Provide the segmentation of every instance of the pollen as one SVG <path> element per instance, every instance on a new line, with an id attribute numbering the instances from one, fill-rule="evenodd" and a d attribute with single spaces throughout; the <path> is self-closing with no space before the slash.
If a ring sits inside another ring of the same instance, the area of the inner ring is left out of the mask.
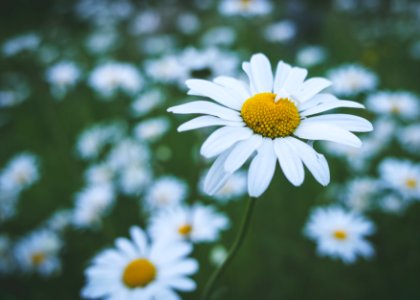
<path id="1" fill-rule="evenodd" d="M 347 235 L 348 236 L 346 231 L 342 230 L 337 230 L 333 232 L 333 236 L 335 239 L 343 241 L 343 240 L 347 239 Z"/>
<path id="2" fill-rule="evenodd" d="M 181 236 L 186 236 L 190 234 L 192 230 L 192 226 L 188 224 L 185 225 L 181 226 L 180 226 L 178 230 L 179 234 L 183 235 Z"/>
<path id="3" fill-rule="evenodd" d="M 298 126 L 300 122 L 300 118 L 298 110 L 295 104 L 289 98 L 282 98 L 275 102 L 276 95 L 272 93 L 259 93 L 246 100 L 241 109 L 241 115 L 246 125 L 256 133 L 265 137 L 274 138 L 290 136 Z"/>
<path id="4" fill-rule="evenodd" d="M 136 259 L 130 262 L 126 267 L 123 273 L 123 277 L 122 279 L 125 285 L 130 288 L 144 287 L 154 280 L 156 276 L 157 272 L 156 268 L 153 263 L 146 259 L 140 258 L 141 259 Z"/>

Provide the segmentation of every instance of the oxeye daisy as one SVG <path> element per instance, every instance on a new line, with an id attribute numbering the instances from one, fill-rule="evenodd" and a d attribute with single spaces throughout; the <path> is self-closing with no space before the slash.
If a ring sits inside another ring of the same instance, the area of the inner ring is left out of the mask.
<path id="1" fill-rule="evenodd" d="M 344 263 L 352 263 L 356 260 L 358 255 L 365 257 L 369 257 L 374 254 L 374 250 L 370 243 L 364 239 L 366 235 L 371 235 L 374 231 L 374 226 L 371 221 L 367 220 L 360 214 L 353 212 L 347 212 L 339 207 L 329 207 L 325 208 L 317 208 L 312 213 L 309 221 L 305 229 L 305 234 L 310 238 L 317 242 L 317 250 L 320 256 L 328 256 L 341 259 Z"/>
<path id="2" fill-rule="evenodd" d="M 144 232 L 138 227 L 133 226 L 130 231 L 131 240 L 124 238 L 118 238 L 115 243 L 116 248 L 104 250 L 94 258 L 92 264 L 86 271 L 87 282 L 81 293 L 83 298 L 94 299 L 142 299 L 146 300 L 161 299 L 181 299 L 173 290 L 186 291 L 193 291 L 196 286 L 194 281 L 187 277 L 198 271 L 198 263 L 193 259 L 188 257 L 192 250 L 192 246 L 184 242 L 165 239 L 161 238 L 150 243 Z"/>
<path id="3" fill-rule="evenodd" d="M 322 78 L 314 78 L 306 80 L 307 70 L 289 65 L 281 61 L 278 64 L 274 76 L 268 58 L 262 54 L 254 54 L 249 62 L 244 62 L 242 66 L 248 77 L 248 83 L 226 76 L 217 77 L 212 81 L 192 79 L 186 81 L 190 95 L 212 98 L 217 103 L 201 100 L 172 107 L 167 111 L 180 114 L 205 114 L 181 125 L 177 131 L 183 131 L 212 126 L 223 126 L 211 134 L 201 147 L 201 154 L 207 158 L 217 157 L 209 171 L 204 183 L 204 190 L 212 196 L 220 189 L 233 173 L 241 167 L 256 152 L 251 162 L 248 174 L 248 192 L 251 197 L 258 197 L 267 189 L 275 171 L 275 164 L 277 159 L 287 179 L 296 187 L 304 182 L 304 164 L 308 168 L 318 182 L 325 186 L 329 183 L 330 177 L 328 165 L 324 156 L 313 149 L 311 141 L 325 140 L 355 147 L 361 147 L 361 140 L 351 132 L 366 132 L 372 130 L 372 124 L 363 118 L 347 114 L 339 114 L 317 115 L 322 112 L 341 107 L 356 108 L 365 108 L 361 103 L 339 99 L 330 94 L 320 92 L 331 84 L 329 80 Z"/>

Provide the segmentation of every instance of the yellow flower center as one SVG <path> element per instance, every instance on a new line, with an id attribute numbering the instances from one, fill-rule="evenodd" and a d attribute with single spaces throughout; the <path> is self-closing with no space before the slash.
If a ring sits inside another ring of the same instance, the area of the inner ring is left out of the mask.
<path id="1" fill-rule="evenodd" d="M 156 268 L 153 263 L 146 259 L 140 258 L 141 259 L 136 259 L 130 262 L 126 267 L 124 271 L 122 280 L 126 286 L 130 288 L 143 287 L 147 285 L 155 279 L 157 272 Z"/>
<path id="2" fill-rule="evenodd" d="M 335 238 L 342 241 L 346 239 L 347 237 L 347 232 L 343 230 L 337 230 L 333 232 L 333 234 L 334 238 Z"/>
<path id="3" fill-rule="evenodd" d="M 190 234 L 192 230 L 192 226 L 188 224 L 186 224 L 184 225 L 180 227 L 179 227 L 178 231 L 181 235 L 186 236 Z"/>
<path id="4" fill-rule="evenodd" d="M 247 126 L 257 133 L 265 137 L 274 138 L 290 136 L 298 126 L 300 122 L 300 118 L 298 110 L 295 104 L 290 100 L 286 98 L 281 98 L 276 103 L 275 99 L 276 95 L 272 93 L 259 93 L 246 100 L 241 109 L 241 115 Z"/>
<path id="5" fill-rule="evenodd" d="M 36 266 L 38 266 L 42 264 L 45 260 L 45 254 L 41 252 L 37 252 L 33 254 L 32 253 L 31 260 L 32 264 Z"/>
<path id="6" fill-rule="evenodd" d="M 407 187 L 407 188 L 412 189 L 416 188 L 417 184 L 417 181 L 413 178 L 408 178 L 405 183 Z"/>

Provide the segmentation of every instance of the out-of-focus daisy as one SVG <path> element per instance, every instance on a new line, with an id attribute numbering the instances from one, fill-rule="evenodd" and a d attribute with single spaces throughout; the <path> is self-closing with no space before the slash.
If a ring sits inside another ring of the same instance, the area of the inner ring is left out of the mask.
<path id="1" fill-rule="evenodd" d="M 84 159 L 94 159 L 98 157 L 104 146 L 110 144 L 114 143 L 119 140 L 122 136 L 124 129 L 120 124 L 116 123 L 109 124 L 101 124 L 95 125 L 86 129 L 82 132 L 78 138 L 76 146 L 77 151 L 79 156 Z"/>
<path id="2" fill-rule="evenodd" d="M 45 227 L 55 232 L 59 233 L 63 231 L 71 225 L 72 221 L 73 213 L 71 209 L 60 209 L 52 214 L 45 222 Z"/>
<path id="3" fill-rule="evenodd" d="M 420 99 L 413 94 L 409 92 L 378 92 L 369 96 L 366 103 L 367 107 L 372 111 L 382 116 L 394 116 L 406 121 L 414 120 L 419 117 L 420 113 Z"/>
<path id="4" fill-rule="evenodd" d="M 143 192 L 145 188 L 149 185 L 152 179 L 152 171 L 148 167 L 138 164 L 134 164 L 126 167 L 120 171 L 119 180 L 118 179 L 119 186 L 122 192 L 127 195 L 138 195 Z"/>
<path id="5" fill-rule="evenodd" d="M 58 97 L 62 97 L 69 89 L 75 86 L 80 77 L 80 70 L 78 66 L 73 62 L 67 61 L 63 61 L 56 64 L 49 68 L 46 72 L 46 80 L 51 84 L 51 90 L 54 95 Z"/>
<path id="6" fill-rule="evenodd" d="M 167 34 L 161 34 L 157 35 L 152 35 L 143 37 L 141 41 L 138 45 L 141 51 L 146 54 L 151 56 L 167 54 L 172 49 L 176 48 L 178 41 L 175 36 Z M 170 59 L 166 59 L 165 56 L 161 59 L 153 60 L 149 60 L 146 66 L 150 68 L 146 70 L 153 79 L 158 82 L 160 81 L 158 77 L 159 73 L 166 77 L 166 81 L 172 75 L 176 74 L 176 70 L 170 67 L 176 64 L 173 60 L 174 56 L 170 56 Z M 181 69 L 179 73 L 182 74 L 182 69 Z"/>
<path id="7" fill-rule="evenodd" d="M 397 135 L 399 141 L 401 145 L 407 152 L 418 155 L 420 154 L 420 123 L 416 123 L 400 129 Z"/>
<path id="8" fill-rule="evenodd" d="M 231 27 L 227 26 L 222 26 L 220 27 L 215 27 L 210 29 L 202 36 L 201 41 L 204 45 L 209 47 L 214 46 L 228 46 L 234 43 L 237 37 L 236 34 L 235 30 Z"/>
<path id="9" fill-rule="evenodd" d="M 153 183 L 148 189 L 144 198 L 144 204 L 146 208 L 150 210 L 168 208 L 177 206 L 181 204 L 186 199 L 188 192 L 188 186 L 184 181 L 172 176 L 165 176 L 157 179 Z"/>
<path id="10" fill-rule="evenodd" d="M 169 120 L 165 117 L 157 117 L 151 119 L 145 120 L 136 125 L 134 129 L 134 136 L 141 141 L 154 142 L 162 138 L 162 137 L 170 128 L 170 124 Z"/>
<path id="11" fill-rule="evenodd" d="M 105 27 L 115 26 L 118 22 L 125 20 L 130 16 L 135 9 L 133 5 L 130 1 L 126 0 L 110 1 L 112 0 L 79 0 L 74 7 L 75 11 L 77 15 L 80 19 L 89 21 L 98 28 Z"/>
<path id="12" fill-rule="evenodd" d="M 407 199 L 420 199 L 420 165 L 412 162 L 408 160 L 402 160 L 394 158 L 387 158 L 379 164 L 379 168 L 380 178 L 384 187 L 389 188 L 400 194 L 402 196 Z"/>
<path id="13" fill-rule="evenodd" d="M 403 213 L 410 203 L 410 201 L 408 201 L 402 197 L 394 194 L 389 194 L 384 196 L 379 199 L 379 208 L 383 211 L 387 213 L 398 214 Z"/>
<path id="14" fill-rule="evenodd" d="M 373 204 L 374 197 L 378 194 L 378 190 L 380 189 L 377 179 L 372 178 L 368 177 L 359 177 L 352 180 L 347 183 L 342 194 L 342 200 L 347 207 L 351 209 L 359 212 L 363 212 L 371 208 Z"/>
<path id="15" fill-rule="evenodd" d="M 245 195 L 247 190 L 247 176 L 246 172 L 242 171 L 238 171 L 233 174 L 226 182 L 223 187 L 212 196 L 221 203 L 225 203 L 233 199 L 238 199 Z M 205 176 L 203 176 L 199 186 L 201 192 L 204 193 L 204 184 Z"/>
<path id="16" fill-rule="evenodd" d="M 264 31 L 264 35 L 266 39 L 267 40 L 271 42 L 279 42 L 281 43 L 289 41 L 294 38 L 297 32 L 297 29 L 295 23 L 289 20 L 285 20 L 270 25 L 266 27 Z"/>
<path id="17" fill-rule="evenodd" d="M 148 167 L 150 164 L 151 156 L 149 148 L 145 144 L 138 141 L 130 138 L 126 138 L 118 142 L 112 149 L 106 159 L 107 164 L 116 172 L 124 172 L 124 169 L 130 166 L 136 165 L 139 166 Z"/>
<path id="18" fill-rule="evenodd" d="M 2 51 L 4 56 L 9 57 L 19 54 L 19 52 L 36 50 L 40 44 L 41 42 L 40 36 L 34 33 L 28 33 L 22 35 L 13 37 L 6 41 L 2 46 Z"/>
<path id="19" fill-rule="evenodd" d="M 219 10 L 221 14 L 229 16 L 232 15 L 240 15 L 249 17 L 259 15 L 266 15 L 272 11 L 272 3 L 268 0 L 221 0 L 219 4 Z"/>
<path id="20" fill-rule="evenodd" d="M 150 9 L 146 10 L 140 11 L 138 15 L 134 17 L 130 25 L 130 33 L 136 35 L 156 32 L 159 28 L 161 25 L 161 17 L 158 12 L 158 11 Z"/>
<path id="21" fill-rule="evenodd" d="M 102 219 L 109 211 L 114 203 L 115 197 L 115 193 L 112 187 L 105 185 L 95 185 L 87 188 L 77 194 L 75 200 L 75 207 L 73 213 L 73 218 L 72 222 L 76 227 L 83 228 L 96 227 L 100 225 Z"/>
<path id="22" fill-rule="evenodd" d="M 213 195 L 223 186 L 232 174 L 236 171 L 257 151 L 257 155 L 252 160 L 248 175 L 248 192 L 253 197 L 258 197 L 267 189 L 275 171 L 277 159 L 287 179 L 297 187 L 304 182 L 304 163 L 318 182 L 325 186 L 330 180 L 328 165 L 324 156 L 316 152 L 311 145 L 300 140 L 326 140 L 360 148 L 362 143 L 351 131 L 360 132 L 372 130 L 372 125 L 365 119 L 347 114 L 315 115 L 328 110 L 341 107 L 364 108 L 361 104 L 355 102 L 339 100 L 330 94 L 319 94 L 319 92 L 330 85 L 330 81 L 322 78 L 314 78 L 304 81 L 307 74 L 307 70 L 291 66 L 283 62 L 279 62 L 274 77 L 269 60 L 262 54 L 252 55 L 251 61 L 242 65 L 249 78 L 249 85 L 234 78 L 223 76 L 217 78 L 212 82 L 204 80 L 194 79 L 186 81 L 190 95 L 209 97 L 219 104 L 207 101 L 196 101 L 169 108 L 168 111 L 181 114 L 206 114 L 181 125 L 177 131 L 183 131 L 212 126 L 224 126 L 211 134 L 201 147 L 201 154 L 207 158 L 218 157 L 209 171 L 204 183 L 206 193 Z"/>
<path id="23" fill-rule="evenodd" d="M 347 212 L 341 208 L 337 207 L 328 207 L 326 208 L 318 208 L 313 211 L 307 224 L 305 230 L 305 234 L 311 239 L 316 241 L 318 254 L 322 256 L 327 256 L 340 259 L 346 263 L 354 263 L 359 255 L 367 258 L 373 256 L 374 250 L 370 243 L 364 239 L 365 237 L 372 234 L 375 229 L 373 223 L 361 215 L 354 212 Z"/>
<path id="24" fill-rule="evenodd" d="M 158 89 L 154 89 L 146 92 L 140 95 L 131 105 L 131 110 L 133 115 L 138 116 L 143 116 L 147 114 L 160 106 L 161 106 L 164 101 L 164 96 L 162 91 Z"/>
<path id="25" fill-rule="evenodd" d="M 87 282 L 81 293 L 83 298 L 94 299 L 102 298 L 131 300 L 140 299 L 148 300 L 159 299 L 181 299 L 174 290 L 185 292 L 194 290 L 196 286 L 195 282 L 188 277 L 198 271 L 198 263 L 193 259 L 188 257 L 192 250 L 192 246 L 180 241 L 167 240 L 162 238 L 149 242 L 144 232 L 138 227 L 130 228 L 131 240 L 126 238 L 118 238 L 115 242 L 115 248 L 104 250 L 93 259 L 91 266 L 86 269 L 85 273 Z"/>
<path id="26" fill-rule="evenodd" d="M 86 40 L 85 45 L 89 52 L 95 55 L 105 53 L 109 51 L 115 47 L 118 43 L 118 36 L 115 30 L 112 30 L 108 28 L 108 29 L 97 31 L 95 31 L 91 34 L 90 34 Z"/>
<path id="27" fill-rule="evenodd" d="M 297 64 L 306 67 L 312 67 L 312 66 L 320 64 L 324 62 L 327 56 L 326 50 L 323 47 L 319 46 L 307 46 L 303 48 L 302 48 L 297 52 L 296 59 Z"/>
<path id="28" fill-rule="evenodd" d="M 227 229 L 229 225 L 229 219 L 223 214 L 216 212 L 214 207 L 197 204 L 191 207 L 180 206 L 170 209 L 161 211 L 152 217 L 149 227 L 151 236 L 156 238 L 161 236 L 170 239 L 174 239 L 187 240 L 193 243 L 212 242 L 216 241 L 219 237 L 221 231 Z"/>
<path id="29" fill-rule="evenodd" d="M 186 12 L 180 15 L 179 15 L 176 21 L 177 29 L 178 27 L 179 31 L 185 34 L 190 35 L 195 33 L 199 30 L 201 25 L 200 20 L 195 14 Z"/>
<path id="30" fill-rule="evenodd" d="M 332 82 L 332 91 L 337 94 L 341 96 L 353 96 L 359 93 L 371 91 L 375 89 L 378 83 L 378 78 L 376 74 L 360 65 L 354 64 L 347 64 L 349 65 L 344 65 L 337 68 L 333 69 L 328 72 L 327 76 Z"/>
<path id="31" fill-rule="evenodd" d="M 160 83 L 174 83 L 178 82 L 182 78 L 186 78 L 187 74 L 186 67 L 183 65 L 178 57 L 172 54 L 170 55 L 166 55 L 156 59 L 147 60 L 144 66 L 146 74 L 153 80 Z"/>
<path id="32" fill-rule="evenodd" d="M 31 186 L 38 180 L 40 176 L 39 171 L 39 162 L 37 156 L 30 153 L 20 153 L 11 159 L 3 170 L 0 175 L 0 189 L 7 191 L 14 191 L 18 193 L 25 189 L 29 188 Z"/>
<path id="33" fill-rule="evenodd" d="M 143 86 L 143 79 L 138 70 L 132 65 L 127 63 L 107 62 L 107 63 L 97 66 L 90 75 L 88 83 L 93 89 L 105 99 L 109 99 L 110 97 L 114 96 L 117 91 L 121 91 L 131 96 L 133 96 L 139 92 Z"/>
<path id="34" fill-rule="evenodd" d="M 40 229 L 35 231 L 18 242 L 15 246 L 14 253 L 19 269 L 26 273 L 38 273 L 43 276 L 50 276 L 57 272 L 59 272 L 61 268 L 61 264 L 58 255 L 63 245 L 62 241 L 57 234 L 50 230 Z"/>
<path id="35" fill-rule="evenodd" d="M 96 164 L 89 167 L 85 170 L 84 176 L 86 181 L 88 185 L 92 185 L 111 184 L 113 180 L 116 175 L 114 169 L 106 163 L 99 163 L 101 164 Z"/>

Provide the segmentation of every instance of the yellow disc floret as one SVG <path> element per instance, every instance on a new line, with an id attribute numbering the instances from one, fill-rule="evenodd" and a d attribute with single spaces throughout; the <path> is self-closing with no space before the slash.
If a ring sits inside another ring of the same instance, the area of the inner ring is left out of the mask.
<path id="1" fill-rule="evenodd" d="M 246 100 L 241 109 L 241 115 L 247 126 L 257 133 L 265 137 L 274 138 L 290 136 L 298 126 L 300 122 L 300 118 L 298 110 L 295 104 L 290 99 L 282 98 L 275 102 L 276 95 L 272 93 L 259 93 Z"/>
<path id="2" fill-rule="evenodd" d="M 333 232 L 333 235 L 335 239 L 340 240 L 342 241 L 347 239 L 347 232 L 343 230 L 337 230 Z"/>
<path id="3" fill-rule="evenodd" d="M 184 225 L 179 227 L 178 230 L 179 234 L 184 235 L 182 236 L 186 236 L 190 234 L 192 230 L 192 226 L 188 224 L 186 224 Z"/>
<path id="4" fill-rule="evenodd" d="M 407 188 L 412 189 L 416 188 L 417 187 L 417 183 L 416 179 L 412 178 L 407 178 L 405 182 Z"/>
<path id="5" fill-rule="evenodd" d="M 153 263 L 148 260 L 143 258 L 139 258 L 132 261 L 127 265 L 123 273 L 123 277 L 122 279 L 125 285 L 130 288 L 143 287 L 147 285 L 155 279 L 157 272 L 156 268 Z"/>

